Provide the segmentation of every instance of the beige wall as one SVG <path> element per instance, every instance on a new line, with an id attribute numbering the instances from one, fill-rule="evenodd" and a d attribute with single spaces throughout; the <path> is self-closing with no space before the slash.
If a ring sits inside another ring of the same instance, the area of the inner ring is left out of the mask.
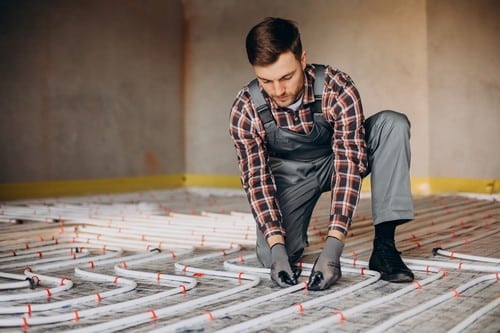
<path id="1" fill-rule="evenodd" d="M 0 1 L 0 183 L 139 176 L 180 172 L 184 171 L 182 113 L 182 10 L 179 1 L 146 0 L 62 1 Z"/>
<path id="2" fill-rule="evenodd" d="M 462 177 L 483 178 L 500 177 L 500 1 L 493 0 L 471 1 L 440 0 L 428 2 L 429 48 L 428 56 L 429 60 L 430 153 L 429 158 L 431 169 L 429 173 L 435 177 Z"/>
<path id="3" fill-rule="evenodd" d="M 210 1 L 210 6 L 203 0 L 187 0 L 185 4 L 190 29 L 187 39 L 191 52 L 186 55 L 189 65 L 187 109 L 186 166 L 189 173 L 237 174 L 237 168 L 233 148 L 228 136 L 228 115 L 231 104 L 239 88 L 254 77 L 246 57 L 244 46 L 244 39 L 249 29 L 257 22 L 267 16 L 281 16 L 295 20 L 301 29 L 304 46 L 308 53 L 310 62 L 331 64 L 349 73 L 360 89 L 367 117 L 381 109 L 393 109 L 407 114 L 413 123 L 413 175 L 423 176 L 429 173 L 429 132 L 427 91 L 426 14 L 425 1 L 376 0 L 366 1 L 334 1 L 318 0 L 306 2 L 299 0 L 252 1 L 251 7 L 243 0 Z"/>
<path id="4" fill-rule="evenodd" d="M 254 77 L 245 57 L 244 39 L 249 29 L 265 16 L 281 16 L 296 20 L 301 28 L 304 46 L 308 52 L 310 62 L 327 63 L 338 67 L 351 75 L 360 90 L 367 117 L 380 109 L 393 109 L 407 114 L 412 122 L 412 176 L 483 178 L 498 178 L 500 174 L 500 155 L 495 147 L 500 141 L 500 19 L 500 2 L 493 0 L 444 0 L 436 1 L 414 0 L 364 0 L 350 1 L 316 0 L 306 2 L 299 0 L 252 1 L 250 6 L 246 0 L 222 0 L 216 1 L 188 0 L 184 2 L 190 29 L 187 39 L 191 51 L 185 55 L 191 69 L 187 81 L 189 86 L 187 99 L 186 164 L 188 173 L 215 174 L 238 174 L 231 142 L 227 136 L 227 122 L 229 109 L 237 89 Z"/>
<path id="5" fill-rule="evenodd" d="M 244 38 L 251 27 L 265 16 L 281 16 L 296 20 L 301 28 L 304 46 L 311 62 L 328 63 L 350 73 L 360 90 L 367 117 L 380 109 L 393 109 L 407 114 L 412 122 L 412 175 L 488 178 L 500 176 L 500 154 L 495 151 L 500 135 L 499 1 L 442 0 L 438 1 L 414 0 L 273 0 L 164 0 L 18 1 L 0 0 L 0 163 L 0 183 L 47 180 L 88 179 L 183 173 L 209 175 L 238 175 L 235 153 L 228 135 L 228 121 L 230 106 L 239 88 L 254 77 L 244 51 Z"/>

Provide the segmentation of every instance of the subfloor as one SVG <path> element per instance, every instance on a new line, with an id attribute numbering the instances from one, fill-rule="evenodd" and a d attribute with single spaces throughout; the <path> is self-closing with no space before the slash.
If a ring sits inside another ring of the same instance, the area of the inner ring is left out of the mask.
<path id="1" fill-rule="evenodd" d="M 500 326 L 500 228 L 500 204 L 495 197 L 475 197 L 460 195 L 436 195 L 415 198 L 416 220 L 397 228 L 397 244 L 405 261 L 414 271 L 417 280 L 412 283 L 393 284 L 380 280 L 378 273 L 368 270 L 366 265 L 371 251 L 373 232 L 369 197 L 361 199 L 343 255 L 343 278 L 329 290 L 318 292 L 307 291 L 305 282 L 284 290 L 272 284 L 267 270 L 259 265 L 255 257 L 255 226 L 245 195 L 239 191 L 203 189 L 184 189 L 118 195 L 66 198 L 0 203 L 0 332 L 273 332 L 500 332 Z M 329 217 L 329 197 L 326 193 L 317 205 L 309 230 L 310 245 L 303 259 L 302 283 L 306 281 L 312 264 L 321 248 Z"/>

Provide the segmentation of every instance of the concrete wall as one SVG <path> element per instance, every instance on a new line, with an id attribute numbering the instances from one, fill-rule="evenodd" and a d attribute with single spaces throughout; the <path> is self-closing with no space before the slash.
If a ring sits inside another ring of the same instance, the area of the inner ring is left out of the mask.
<path id="1" fill-rule="evenodd" d="M 0 8 L 0 182 L 21 182 L 137 176 L 184 172 L 183 122 L 182 103 L 182 75 L 183 31 L 182 8 L 178 1 L 147 0 L 37 1 L 17 1 L 1 0 Z"/>
<path id="2" fill-rule="evenodd" d="M 367 117 L 380 109 L 393 109 L 406 113 L 412 121 L 412 176 L 500 177 L 500 156 L 494 149 L 500 138 L 500 97 L 499 2 L 494 0 L 443 0 L 437 1 L 415 0 L 273 0 L 186 0 L 22 1 L 0 0 L 0 173 L 0 183 L 46 180 L 89 179 L 183 173 L 213 175 L 238 175 L 235 153 L 228 135 L 228 120 L 230 107 L 239 88 L 254 77 L 246 58 L 243 40 L 251 27 L 265 16 L 282 16 L 298 21 L 310 62 L 327 63 L 349 72 L 360 90 Z"/>

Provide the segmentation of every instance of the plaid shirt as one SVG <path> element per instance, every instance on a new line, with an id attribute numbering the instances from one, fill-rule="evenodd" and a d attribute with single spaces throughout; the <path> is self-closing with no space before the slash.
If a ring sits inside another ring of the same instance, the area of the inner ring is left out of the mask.
<path id="1" fill-rule="evenodd" d="M 333 141 L 334 172 L 331 181 L 332 195 L 329 230 L 337 230 L 347 235 L 356 206 L 358 202 L 362 179 L 367 169 L 366 143 L 364 139 L 363 114 L 360 96 L 352 80 L 347 74 L 328 66 L 326 71 L 325 84 L 322 100 L 322 113 L 327 122 L 334 128 Z M 236 149 L 243 187 L 247 195 L 253 215 L 265 238 L 275 235 L 286 235 L 282 222 L 282 217 L 276 197 L 276 187 L 268 161 L 265 130 L 248 92 L 248 86 L 245 86 L 238 94 L 231 110 L 230 119 L 230 133 Z M 299 133 L 306 134 L 312 130 L 314 123 L 310 110 L 302 107 L 295 113 L 281 109 L 264 93 L 278 127 Z M 302 106 L 314 101 L 314 67 L 308 64 L 305 70 L 305 87 Z"/>

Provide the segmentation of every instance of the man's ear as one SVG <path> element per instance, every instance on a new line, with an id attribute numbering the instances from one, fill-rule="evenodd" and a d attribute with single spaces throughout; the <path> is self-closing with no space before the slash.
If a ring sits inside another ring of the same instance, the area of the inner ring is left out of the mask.
<path id="1" fill-rule="evenodd" d="M 303 70 L 304 70 L 307 64 L 307 57 L 305 49 L 302 53 L 301 60 L 301 65 Z"/>

